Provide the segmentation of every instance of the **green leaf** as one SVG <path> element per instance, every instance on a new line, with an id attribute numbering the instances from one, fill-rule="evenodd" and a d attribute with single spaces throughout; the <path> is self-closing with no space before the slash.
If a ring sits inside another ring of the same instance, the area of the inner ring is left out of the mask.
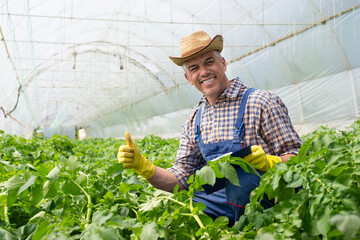
<path id="1" fill-rule="evenodd" d="M 304 179 L 303 177 L 299 177 L 298 179 L 294 181 L 287 185 L 288 188 L 297 188 L 301 186 L 302 186 Z"/>
<path id="2" fill-rule="evenodd" d="M 311 145 L 312 145 L 312 150 L 315 152 L 320 151 L 322 146 L 322 142 L 320 138 L 318 137 L 316 137 L 313 141 Z"/>
<path id="3" fill-rule="evenodd" d="M 31 218 L 30 218 L 29 222 L 32 222 L 36 220 L 41 219 L 39 220 L 45 219 L 46 214 L 45 211 L 40 211 Z"/>
<path id="4" fill-rule="evenodd" d="M 295 193 L 295 192 L 294 188 L 280 188 L 278 192 L 277 200 L 280 201 L 286 201 L 292 197 Z"/>
<path id="5" fill-rule="evenodd" d="M 10 233 L 6 230 L 0 227 L 0 239 L 5 240 L 16 240 L 19 238 L 17 238 Z"/>
<path id="6" fill-rule="evenodd" d="M 144 203 L 140 205 L 140 209 L 138 210 L 146 212 L 151 211 L 155 208 L 160 207 L 158 206 L 162 206 L 162 199 L 159 199 L 155 198 L 148 202 Z"/>
<path id="7" fill-rule="evenodd" d="M 330 218 L 330 213 L 331 211 L 329 206 L 326 206 L 324 212 L 317 222 L 317 228 L 320 234 L 321 233 L 326 239 L 327 235 L 328 230 L 329 232 L 330 226 L 329 220 Z"/>
<path id="8" fill-rule="evenodd" d="M 16 159 L 22 159 L 22 157 L 21 153 L 16 150 L 12 153 L 12 157 Z"/>
<path id="9" fill-rule="evenodd" d="M 32 235 L 32 240 L 39 240 L 43 239 L 44 236 L 47 232 L 48 228 L 50 224 L 49 222 L 45 221 L 44 221 L 40 223 L 33 236 Z"/>
<path id="10" fill-rule="evenodd" d="M 359 230 L 360 226 L 360 216 L 352 214 L 348 215 L 344 215 L 339 214 L 332 216 L 330 219 L 330 223 L 331 225 L 335 225 L 338 230 L 344 234 L 346 240 L 347 239 L 352 239 L 355 237 Z"/>
<path id="11" fill-rule="evenodd" d="M 0 174 L 6 174 L 8 172 L 5 168 L 1 162 L 0 164 Z"/>
<path id="12" fill-rule="evenodd" d="M 36 171 L 37 169 L 38 174 L 40 174 L 40 175 L 45 177 L 49 172 L 47 166 L 46 168 L 47 164 L 43 163 L 42 163 L 36 166 Z"/>
<path id="13" fill-rule="evenodd" d="M 311 216 L 313 216 L 317 210 L 317 208 L 319 204 L 322 200 L 324 197 L 325 193 L 323 192 L 324 191 L 320 192 L 312 197 L 314 199 L 311 202 L 310 208 L 309 210 L 309 214 L 310 212 Z"/>
<path id="14" fill-rule="evenodd" d="M 176 194 L 177 193 L 180 186 L 178 185 L 180 184 L 176 184 L 175 188 L 174 186 L 173 194 Z"/>
<path id="15" fill-rule="evenodd" d="M 114 195 L 112 191 L 108 191 L 103 197 L 105 199 L 113 199 Z"/>
<path id="16" fill-rule="evenodd" d="M 7 193 L 7 206 L 10 207 L 14 204 L 17 199 L 18 188 L 12 188 L 8 190 Z"/>
<path id="17" fill-rule="evenodd" d="M 36 169 L 32 164 L 28 163 L 26 163 L 26 166 L 30 169 L 34 171 L 36 171 Z"/>
<path id="18" fill-rule="evenodd" d="M 238 222 L 236 222 L 235 226 L 234 224 L 234 229 L 238 231 L 242 231 L 245 226 L 249 223 L 248 216 L 249 215 L 244 214 L 246 215 L 241 215 Z"/>
<path id="19" fill-rule="evenodd" d="M 66 181 L 62 186 L 62 191 L 66 194 L 78 195 L 82 194 L 82 191 L 81 190 L 76 184 L 69 180 L 70 181 Z"/>
<path id="20" fill-rule="evenodd" d="M 60 169 L 56 166 L 48 173 L 47 177 L 53 184 L 60 176 Z"/>
<path id="21" fill-rule="evenodd" d="M 254 219 L 254 225 L 257 231 L 260 227 L 262 227 L 264 223 L 264 218 L 263 214 L 259 214 L 261 215 L 256 215 Z"/>
<path id="22" fill-rule="evenodd" d="M 275 239 L 273 235 L 269 233 L 261 233 L 263 234 L 256 235 L 256 238 L 254 239 L 259 240 L 273 240 Z"/>
<path id="23" fill-rule="evenodd" d="M 130 229 L 130 228 L 134 227 L 134 226 L 136 223 L 136 219 L 132 218 L 128 219 L 126 219 L 119 222 L 117 222 L 119 226 L 126 229 Z"/>
<path id="24" fill-rule="evenodd" d="M 121 183 L 118 189 L 123 193 L 125 194 L 129 192 L 129 191 L 133 189 L 132 185 L 129 184 L 125 182 L 121 182 Z"/>
<path id="25" fill-rule="evenodd" d="M 309 139 L 304 142 L 303 143 L 298 153 L 298 158 L 300 162 L 306 161 L 306 158 L 307 152 L 313 140 L 311 137 L 310 139 Z"/>
<path id="26" fill-rule="evenodd" d="M 99 210 L 95 212 L 94 213 L 92 217 L 92 223 L 93 223 L 99 226 L 104 224 L 114 215 L 107 210 Z"/>
<path id="27" fill-rule="evenodd" d="M 279 175 L 277 174 L 276 173 L 273 177 L 271 184 L 273 190 L 276 191 L 279 185 L 280 179 Z"/>
<path id="28" fill-rule="evenodd" d="M 233 185 L 240 186 L 240 185 L 236 170 L 230 163 L 226 162 L 222 163 L 223 162 L 220 162 L 218 163 L 220 172 L 224 175 L 224 177 L 228 179 Z"/>
<path id="29" fill-rule="evenodd" d="M 137 176 L 133 175 L 125 181 L 127 183 L 131 185 L 141 185 L 143 184 L 139 179 Z"/>
<path id="30" fill-rule="evenodd" d="M 360 154 L 358 154 L 356 155 L 355 156 L 353 160 L 355 162 L 353 163 L 360 164 Z"/>
<path id="31" fill-rule="evenodd" d="M 37 205 L 42 199 L 43 198 L 42 187 L 40 184 L 34 184 L 30 192 L 30 200 L 33 205 Z"/>
<path id="32" fill-rule="evenodd" d="M 187 182 L 188 184 L 192 184 L 194 182 L 195 178 L 195 176 L 194 175 L 190 175 L 190 176 Z"/>
<path id="33" fill-rule="evenodd" d="M 43 196 L 45 196 L 49 191 L 52 185 L 52 182 L 49 180 L 48 180 L 44 183 L 43 188 Z"/>
<path id="34" fill-rule="evenodd" d="M 100 235 L 101 239 L 108 240 L 116 240 L 123 239 L 115 229 L 107 227 L 101 227 L 97 229 L 96 232 Z"/>
<path id="35" fill-rule="evenodd" d="M 57 182 L 52 183 L 50 180 L 48 180 L 44 183 L 42 191 L 43 190 L 42 194 L 43 192 L 43 197 L 46 198 L 50 198 L 56 196 L 58 188 L 58 186 Z"/>
<path id="36" fill-rule="evenodd" d="M 84 183 L 86 186 L 88 178 L 87 177 L 82 171 L 80 171 L 78 172 L 78 176 L 76 180 L 76 181 L 79 185 L 83 185 Z"/>
<path id="37" fill-rule="evenodd" d="M 196 211 L 195 212 L 198 210 L 202 211 L 203 210 L 207 207 L 206 206 L 204 203 L 200 202 L 197 202 L 193 204 L 194 210 L 196 207 Z"/>
<path id="38" fill-rule="evenodd" d="M 16 175 L 12 177 L 7 181 L 6 181 L 4 185 L 5 189 L 11 189 L 20 188 L 25 182 L 20 176 Z"/>
<path id="39" fill-rule="evenodd" d="M 67 162 L 66 170 L 72 172 L 70 173 L 74 173 L 80 169 L 81 165 L 79 162 L 77 157 L 75 156 L 70 156 Z"/>
<path id="40" fill-rule="evenodd" d="M 348 167 L 345 165 L 341 165 L 330 169 L 327 173 L 330 175 L 334 176 L 338 176 Z"/>
<path id="41" fill-rule="evenodd" d="M 199 214 L 199 218 L 204 225 L 206 226 L 212 224 L 213 224 L 213 219 L 207 215 L 205 214 Z M 217 225 L 217 227 L 220 227 L 220 225 Z"/>
<path id="42" fill-rule="evenodd" d="M 223 226 L 227 226 L 229 222 L 229 219 L 228 218 L 224 216 L 219 216 L 221 217 L 216 218 L 214 222 L 215 226 L 219 226 L 217 227 Z"/>
<path id="43" fill-rule="evenodd" d="M 116 163 L 112 165 L 107 169 L 107 172 L 106 172 L 108 176 L 113 178 L 117 176 L 122 173 L 123 168 L 123 164 L 119 163 Z"/>
<path id="44" fill-rule="evenodd" d="M 159 238 L 159 234 L 157 230 L 157 226 L 155 222 L 149 222 L 145 224 L 143 228 L 140 236 L 140 240 L 155 240 Z"/>
<path id="45" fill-rule="evenodd" d="M 323 136 L 322 140 L 324 148 L 327 148 L 332 141 L 331 136 L 326 134 L 326 135 Z"/>
<path id="46" fill-rule="evenodd" d="M 31 186 L 35 183 L 36 176 L 32 175 L 30 177 L 25 184 L 20 187 L 19 190 L 18 195 L 20 194 Z"/>
<path id="47" fill-rule="evenodd" d="M 348 148 L 346 144 L 342 143 L 340 143 L 332 142 L 329 146 L 329 150 L 333 152 L 339 152 L 343 151 L 343 150 Z"/>
<path id="48" fill-rule="evenodd" d="M 224 176 L 219 170 L 218 164 L 212 164 L 211 167 L 213 169 L 215 173 L 216 178 L 223 178 Z"/>
<path id="49" fill-rule="evenodd" d="M 283 179 L 286 181 L 284 182 L 290 183 L 291 182 L 293 173 L 291 169 L 287 170 L 283 177 Z"/>
<path id="50" fill-rule="evenodd" d="M 196 171 L 196 174 L 208 184 L 213 185 L 215 184 L 216 180 L 215 172 L 214 172 L 212 168 L 208 166 L 204 166 L 199 170 Z"/>
<path id="51" fill-rule="evenodd" d="M 249 173 L 254 174 L 260 177 L 260 175 L 258 171 L 249 163 L 241 158 L 237 157 L 231 157 L 229 161 L 228 162 L 232 164 L 235 164 L 241 167 L 245 172 Z"/>
<path id="52" fill-rule="evenodd" d="M 28 240 L 29 240 L 31 235 L 34 233 L 37 227 L 37 224 L 35 223 L 28 223 L 28 224 L 21 227 L 17 230 L 18 236 L 20 235 L 23 236 L 30 236 L 25 239 Z"/>

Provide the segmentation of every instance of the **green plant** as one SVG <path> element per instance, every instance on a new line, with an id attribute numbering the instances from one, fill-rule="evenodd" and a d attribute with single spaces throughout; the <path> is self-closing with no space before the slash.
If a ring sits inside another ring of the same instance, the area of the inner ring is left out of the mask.
<path id="1" fill-rule="evenodd" d="M 360 126 L 360 121 L 356 121 L 348 131 L 338 131 L 324 127 L 320 127 L 314 132 L 303 137 L 304 142 L 298 156 L 292 158 L 286 163 L 281 163 L 263 175 L 260 186 L 252 192 L 251 203 L 247 206 L 245 214 L 234 228 L 246 233 L 258 236 L 265 235 L 269 239 L 270 235 L 273 239 L 358 239 L 360 235 L 360 211 L 359 207 L 360 199 Z M 264 210 L 258 201 L 263 198 L 264 194 L 276 200 L 276 205 L 272 208 Z"/>
<path id="2" fill-rule="evenodd" d="M 25 139 L 21 137 L 8 135 L 0 130 L 0 239 L 249 239 L 358 239 L 360 235 L 360 193 L 359 189 L 360 179 L 360 121 L 356 121 L 347 131 L 338 131 L 321 126 L 314 132 L 303 137 L 304 143 L 297 157 L 293 157 L 286 163 L 280 163 L 263 175 L 259 187 L 252 192 L 251 201 L 246 207 L 245 213 L 233 227 L 228 227 L 228 219 L 222 216 L 214 221 L 203 213 L 204 204 L 193 202 L 193 192 L 201 189 L 203 183 L 213 184 L 216 177 L 224 177 L 236 185 L 237 179 L 231 164 L 238 164 L 247 171 L 256 173 L 250 165 L 240 159 L 226 157 L 203 168 L 190 178 L 189 191 L 176 191 L 169 193 L 155 189 L 145 180 L 131 170 L 125 170 L 117 161 L 116 156 L 119 145 L 125 144 L 124 140 L 95 138 L 79 141 L 56 135 L 50 139 Z M 166 168 L 172 165 L 179 143 L 178 139 L 164 139 L 154 136 L 149 136 L 136 142 L 143 154 L 157 165 Z M 264 210 L 259 202 L 265 194 L 276 201 L 275 207 Z"/>

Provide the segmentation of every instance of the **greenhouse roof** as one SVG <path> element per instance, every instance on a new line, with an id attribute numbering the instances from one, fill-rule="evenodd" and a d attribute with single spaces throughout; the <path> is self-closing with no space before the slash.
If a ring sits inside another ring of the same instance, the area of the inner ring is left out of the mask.
<path id="1" fill-rule="evenodd" d="M 5 0 L 0 2 L 0 90 L 0 128 L 10 133 L 30 136 L 35 128 L 41 127 L 47 134 L 62 133 L 71 135 L 76 127 L 84 127 L 89 136 L 106 137 L 121 137 L 126 130 L 137 136 L 152 134 L 167 136 L 179 136 L 181 126 L 201 97 L 200 93 L 185 80 L 183 69 L 172 62 L 168 56 L 179 56 L 179 42 L 182 37 L 198 30 L 204 30 L 212 37 L 220 33 L 224 38 L 224 49 L 222 53 L 228 64 L 227 73 L 229 78 L 239 77 L 249 86 L 269 90 L 278 94 L 286 104 L 293 123 L 301 134 L 321 124 L 342 127 L 359 118 L 360 86 L 360 1 L 271 0 L 211 1 L 117 0 L 90 1 L 80 0 L 51 1 L 47 0 Z"/>

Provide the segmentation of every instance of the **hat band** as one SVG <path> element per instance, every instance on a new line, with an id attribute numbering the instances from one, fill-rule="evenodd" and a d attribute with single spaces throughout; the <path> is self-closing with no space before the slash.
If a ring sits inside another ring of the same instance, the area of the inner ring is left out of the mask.
<path id="1" fill-rule="evenodd" d="M 185 53 L 180 57 L 184 58 L 187 57 L 199 51 L 205 47 L 207 46 L 202 46 L 197 48 L 196 48 L 189 51 Z"/>

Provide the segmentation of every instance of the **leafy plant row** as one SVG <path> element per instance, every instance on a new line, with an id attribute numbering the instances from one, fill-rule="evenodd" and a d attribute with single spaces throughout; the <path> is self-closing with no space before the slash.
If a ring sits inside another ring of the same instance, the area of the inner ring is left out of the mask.
<path id="1" fill-rule="evenodd" d="M 56 135 L 50 139 L 27 139 L 17 136 L 12 136 L 0 131 L 0 239 L 162 239 L 360 239 L 360 121 L 356 121 L 345 131 L 320 127 L 314 132 L 303 137 L 304 143 L 297 157 L 293 157 L 286 163 L 280 163 L 263 175 L 259 187 L 252 192 L 251 201 L 246 207 L 245 213 L 234 226 L 229 227 L 227 217 L 220 217 L 214 221 L 203 213 L 204 204 L 193 202 L 193 193 L 201 189 L 203 184 L 214 184 L 216 178 L 225 177 L 234 184 L 238 184 L 235 171 L 231 164 L 238 164 L 247 171 L 256 173 L 250 165 L 240 159 L 228 157 L 204 167 L 188 180 L 191 184 L 189 190 L 169 193 L 155 189 L 133 171 L 124 169 L 116 160 L 117 149 L 125 141 L 114 139 L 88 139 L 79 141 Z M 154 136 L 150 136 L 136 141 L 143 154 L 157 165 L 166 168 L 172 165 L 179 143 L 177 139 L 164 139 Z M 277 203 L 272 208 L 264 209 L 259 202 L 266 195 Z"/>

